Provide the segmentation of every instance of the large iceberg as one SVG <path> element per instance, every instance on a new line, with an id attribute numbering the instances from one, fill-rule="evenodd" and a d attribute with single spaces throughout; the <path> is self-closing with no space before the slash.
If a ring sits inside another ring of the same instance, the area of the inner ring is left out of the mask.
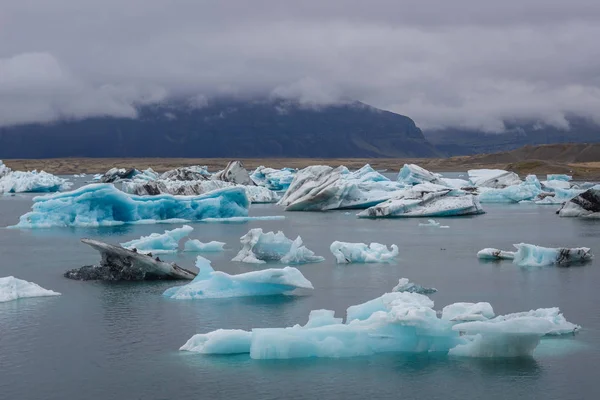
<path id="1" fill-rule="evenodd" d="M 273 268 L 234 275 L 219 271 L 214 271 L 209 260 L 198 255 L 196 265 L 200 271 L 196 278 L 187 285 L 167 289 L 163 295 L 170 298 L 179 300 L 192 299 L 222 298 L 273 295 L 288 293 L 298 288 L 313 289 L 311 282 L 306 279 L 298 269 L 291 267 L 287 267 L 279 269 Z"/>
<path id="2" fill-rule="evenodd" d="M 281 231 L 276 233 L 272 232 L 263 233 L 261 228 L 250 229 L 250 231 L 239 239 L 243 247 L 232 261 L 238 261 L 248 263 L 262 264 L 268 261 L 276 261 L 287 264 L 298 264 L 320 262 L 325 259 L 319 256 L 315 256 L 314 252 L 304 247 L 300 235 L 293 241 L 285 236 Z"/>
<path id="3" fill-rule="evenodd" d="M 287 190 L 293 180 L 296 173 L 296 170 L 289 168 L 284 168 L 280 170 L 276 169 L 259 166 L 250 176 L 253 181 L 258 185 L 263 186 L 271 190 L 278 191 L 282 191 Z"/>
<path id="4" fill-rule="evenodd" d="M 140 280 L 153 280 L 174 279 L 191 280 L 196 277 L 196 273 L 180 267 L 174 263 L 167 263 L 162 261 L 158 258 L 121 247 L 90 239 L 81 239 L 83 243 L 87 244 L 96 250 L 101 253 L 101 261 L 99 265 L 91 265 L 67 271 L 64 275 L 67 278 L 77 280 L 135 281 Z"/>
<path id="5" fill-rule="evenodd" d="M 596 218 L 600 218 L 600 188 L 591 188 L 576 196 L 564 204 L 558 212 L 557 210 L 558 215 L 562 217 L 577 217 Z"/>
<path id="6" fill-rule="evenodd" d="M 385 245 L 378 243 L 372 243 L 368 245 L 364 243 L 351 243 L 335 241 L 330 245 L 330 250 L 336 259 L 337 264 L 348 263 L 373 263 L 388 262 L 392 260 L 398 255 L 399 251 L 398 247 L 392 243 L 391 250 Z"/>
<path id="7" fill-rule="evenodd" d="M 206 243 L 201 242 L 196 239 L 191 239 L 186 241 L 184 245 L 184 252 L 218 252 L 223 251 L 223 247 L 227 244 L 223 242 L 213 241 Z"/>
<path id="8" fill-rule="evenodd" d="M 513 172 L 497 169 L 476 169 L 468 171 L 469 179 L 474 186 L 501 189 L 509 186 L 521 184 L 521 180 L 517 174 Z"/>
<path id="9" fill-rule="evenodd" d="M 487 303 L 459 303 L 456 307 L 446 308 L 446 318 L 440 318 L 433 308 L 434 304 L 428 297 L 415 293 L 398 292 L 389 293 L 365 303 L 348 308 L 345 323 L 330 310 L 314 310 L 310 313 L 308 323 L 287 328 L 254 329 L 250 331 L 236 330 L 221 330 L 193 336 L 180 350 L 209 354 L 233 354 L 248 353 L 252 359 L 283 359 L 317 357 L 344 357 L 363 356 L 386 352 L 435 353 L 474 357 L 512 357 L 531 356 L 541 338 L 547 335 L 563 334 L 576 332 L 580 326 L 567 322 L 557 308 L 534 310 L 527 312 L 495 317 L 491 306 Z"/>
<path id="10" fill-rule="evenodd" d="M 181 196 L 163 195 L 148 197 L 130 195 L 118 190 L 111 184 L 90 184 L 70 192 L 35 197 L 32 211 L 21 216 L 19 223 L 14 227 L 25 228 L 40 228 L 58 226 L 78 226 L 89 227 L 121 225 L 131 223 L 149 223 L 168 220 L 202 220 L 206 218 L 224 218 L 242 216 L 247 216 L 249 203 L 245 191 L 237 187 L 219 190 L 198 196 Z"/>
<path id="11" fill-rule="evenodd" d="M 13 171 L 9 168 L 0 160 L 0 193 L 22 193 L 31 192 L 35 193 L 54 192 L 64 190 L 68 190 L 73 184 L 67 180 L 45 172 L 45 171 L 38 172 L 34 170 L 29 172 L 17 171 Z"/>
<path id="12" fill-rule="evenodd" d="M 127 242 L 121 244 L 122 247 L 130 250 L 134 249 L 138 252 L 145 254 L 151 253 L 155 254 L 170 253 L 177 252 L 179 247 L 180 240 L 188 236 L 194 229 L 188 225 L 181 226 L 183 227 L 170 230 L 165 230 L 163 234 L 153 233 L 148 236 L 143 236 L 137 239 Z"/>
<path id="13" fill-rule="evenodd" d="M 424 287 L 410 281 L 406 278 L 400 278 L 398 283 L 392 290 L 392 292 L 404 292 L 424 294 L 431 294 L 437 292 L 437 289 Z"/>
<path id="14" fill-rule="evenodd" d="M 413 188 L 403 192 L 401 196 L 396 197 L 369 208 L 359 213 L 358 216 L 364 218 L 399 217 L 440 217 L 470 215 L 482 214 L 484 212 L 477 197 L 473 195 L 461 195 L 455 196 L 452 190 L 448 189 L 437 191 L 420 191 Z"/>
<path id="15" fill-rule="evenodd" d="M 589 248 L 547 248 L 529 244 L 521 243 L 513 245 L 517 248 L 513 262 L 518 265 L 524 267 L 532 267 L 554 265 L 566 265 L 574 263 L 582 263 L 591 260 L 593 256 Z"/>
<path id="16" fill-rule="evenodd" d="M 15 300 L 22 298 L 42 297 L 49 296 L 57 296 L 61 294 L 51 290 L 45 289 L 34 283 L 19 279 L 12 276 L 0 277 L 0 303 Z"/>
<path id="17" fill-rule="evenodd" d="M 372 169 L 368 164 L 358 170 L 351 173 L 345 166 L 334 168 L 327 166 L 311 166 L 297 172 L 287 191 L 278 203 L 283 206 L 289 211 L 320 211 L 338 209 L 355 209 L 366 208 L 391 198 L 405 185 L 394 182 Z"/>

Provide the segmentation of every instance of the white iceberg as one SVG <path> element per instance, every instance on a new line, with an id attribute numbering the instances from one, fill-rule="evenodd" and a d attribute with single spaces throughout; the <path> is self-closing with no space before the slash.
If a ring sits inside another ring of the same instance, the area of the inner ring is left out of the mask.
<path id="1" fill-rule="evenodd" d="M 223 247 L 224 247 L 226 243 L 217 241 L 213 241 L 206 243 L 201 242 L 196 239 L 191 239 L 186 241 L 184 245 L 184 252 L 218 252 L 223 251 Z"/>
<path id="2" fill-rule="evenodd" d="M 321 262 L 325 259 L 319 256 L 315 256 L 314 253 L 302 245 L 302 240 L 299 236 L 293 241 L 285 236 L 281 231 L 276 233 L 272 232 L 263 233 L 261 228 L 250 229 L 250 231 L 239 239 L 243 247 L 232 261 L 260 264 L 270 261 L 276 261 L 288 264 L 297 264 L 317 262 Z"/>
<path id="3" fill-rule="evenodd" d="M 575 217 L 596 218 L 600 218 L 600 188 L 591 188 L 574 197 L 564 204 L 558 212 L 557 212 L 560 217 Z"/>
<path id="4" fill-rule="evenodd" d="M 139 253 L 146 254 L 150 253 L 155 254 L 172 253 L 178 251 L 180 240 L 188 236 L 193 230 L 192 226 L 187 225 L 181 226 L 183 227 L 170 230 L 165 230 L 163 234 L 153 233 L 148 236 L 143 236 L 137 239 L 127 242 L 121 244 L 122 247 L 130 250 L 136 249 Z"/>
<path id="5" fill-rule="evenodd" d="M 433 219 L 428 219 L 428 223 L 419 223 L 419 226 L 422 227 L 430 227 L 445 228 L 449 228 L 449 226 L 443 226 L 438 222 Z"/>
<path id="6" fill-rule="evenodd" d="M 287 190 L 293 180 L 296 173 L 296 170 L 290 168 L 276 169 L 259 166 L 250 176 L 253 181 L 258 185 L 263 186 L 274 191 L 280 191 Z"/>
<path id="7" fill-rule="evenodd" d="M 493 248 L 484 248 L 477 253 L 477 258 L 485 260 L 497 260 L 510 259 L 510 260 L 514 259 L 515 252 L 505 251 Z"/>
<path id="8" fill-rule="evenodd" d="M 358 216 L 363 218 L 400 217 L 440 217 L 470 215 L 482 214 L 484 212 L 477 197 L 472 195 L 464 195 L 454 196 L 452 190 L 448 189 L 432 192 L 418 191 L 413 188 L 403 192 L 400 196 L 391 199 L 369 208 L 359 213 Z"/>
<path id="9" fill-rule="evenodd" d="M 311 282 L 306 279 L 298 269 L 291 267 L 277 269 L 275 268 L 232 275 L 219 271 L 214 271 L 209 260 L 198 256 L 196 264 L 200 271 L 195 279 L 187 285 L 167 289 L 163 295 L 170 298 L 179 300 L 238 297 L 274 295 L 287 293 L 299 288 L 308 289 L 313 289 Z"/>
<path id="10" fill-rule="evenodd" d="M 468 171 L 470 181 L 474 186 L 500 189 L 514 185 L 518 185 L 522 183 L 519 177 L 516 173 L 498 169 L 476 169 Z"/>
<path id="11" fill-rule="evenodd" d="M 237 184 L 249 186 L 255 185 L 250 176 L 248 172 L 241 161 L 230 161 L 224 170 L 218 172 L 211 177 L 211 179 L 234 183 Z"/>
<path id="12" fill-rule="evenodd" d="M 413 185 L 420 184 L 426 182 L 441 184 L 441 175 L 433 173 L 415 164 L 404 164 L 399 173 L 397 179 L 398 182 L 408 185 Z"/>
<path id="13" fill-rule="evenodd" d="M 0 160 L 0 194 L 5 193 L 26 193 L 30 192 L 35 193 L 55 192 L 63 190 L 68 190 L 73 184 L 66 179 L 42 171 L 41 172 L 33 171 L 26 172 L 20 171 L 13 171 L 9 168 Z"/>
<path id="14" fill-rule="evenodd" d="M 330 250 L 336 259 L 337 264 L 350 263 L 374 263 L 389 262 L 398 256 L 399 250 L 397 246 L 393 244 L 391 246 L 391 250 L 385 245 L 377 243 L 372 243 L 368 245 L 364 243 L 352 243 L 335 241 L 330 245 Z"/>
<path id="15" fill-rule="evenodd" d="M 553 191 L 559 189 L 566 190 L 571 188 L 571 184 L 567 181 L 561 180 L 545 180 L 547 181 L 542 181 L 541 184 L 544 188 Z"/>
<path id="16" fill-rule="evenodd" d="M 348 308 L 346 322 L 334 317 L 334 312 L 329 310 L 315 310 L 310 313 L 308 323 L 287 328 L 254 329 L 250 331 L 230 330 L 220 330 L 192 337 L 181 349 L 206 354 L 231 354 L 248 353 L 252 359 L 285 359 L 315 357 L 351 357 L 393 352 L 426 353 L 434 352 L 458 356 L 481 357 L 512 357 L 531 356 L 542 336 L 576 332 L 579 327 L 566 321 L 557 309 L 545 309 L 490 318 L 495 314 L 488 303 L 463 303 L 453 309 L 466 312 L 461 315 L 471 321 L 440 318 L 433 308 L 434 304 L 428 297 L 414 293 L 389 293 L 365 303 Z M 473 321 L 476 316 L 479 320 Z"/>
<path id="17" fill-rule="evenodd" d="M 346 167 L 341 166 L 334 169 L 328 166 L 311 166 L 297 172 L 292 182 L 278 204 L 284 206 L 287 211 L 321 211 L 339 209 L 357 209 L 366 208 L 391 198 L 397 193 L 402 190 L 404 185 L 394 182 L 372 169 L 368 164 L 358 170 L 351 173 Z"/>
<path id="18" fill-rule="evenodd" d="M 41 297 L 50 296 L 58 296 L 60 293 L 45 289 L 34 283 L 19 279 L 12 276 L 0 277 L 0 302 L 6 302 L 23 298 Z"/>
<path id="19" fill-rule="evenodd" d="M 582 263 L 591 260 L 593 256 L 590 249 L 585 247 L 577 248 L 547 248 L 529 244 L 521 243 L 513 245 L 517 248 L 517 252 L 515 253 L 513 263 L 519 266 L 526 267 L 534 267 L 554 265 L 562 265 L 574 263 Z"/>
<path id="20" fill-rule="evenodd" d="M 400 278 L 398 283 L 392 290 L 392 292 L 404 292 L 424 294 L 431 294 L 437 292 L 437 289 L 433 288 L 427 288 L 409 281 L 407 278 Z"/>
<path id="21" fill-rule="evenodd" d="M 247 216 L 249 203 L 245 191 L 239 188 L 225 189 L 198 196 L 181 196 L 163 195 L 147 197 L 130 195 L 120 191 L 111 184 L 90 184 L 70 192 L 35 197 L 32 211 L 21 216 L 16 228 L 41 228 L 57 226 L 62 227 L 72 226 L 87 227 L 110 226 L 134 223 L 152 223 L 158 221 L 202 220 L 208 218 L 222 218 Z"/>
<path id="22" fill-rule="evenodd" d="M 486 302 L 471 303 L 465 302 L 458 302 L 444 307 L 442 311 L 441 319 L 456 322 L 479 321 L 491 319 L 495 316 L 492 306 Z"/>

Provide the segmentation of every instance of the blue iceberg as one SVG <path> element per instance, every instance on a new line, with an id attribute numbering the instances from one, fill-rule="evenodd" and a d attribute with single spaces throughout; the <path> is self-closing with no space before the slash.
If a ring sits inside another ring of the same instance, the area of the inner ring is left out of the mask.
<path id="1" fill-rule="evenodd" d="M 398 247 L 395 244 L 391 245 L 391 250 L 385 245 L 377 243 L 372 243 L 368 245 L 364 243 L 351 243 L 335 241 L 331 244 L 330 249 L 338 264 L 349 263 L 375 263 L 388 262 L 392 260 L 398 255 L 399 251 Z"/>
<path id="2" fill-rule="evenodd" d="M 287 267 L 278 269 L 274 268 L 259 271 L 255 271 L 234 275 L 219 271 L 214 271 L 209 261 L 199 255 L 195 264 L 199 269 L 199 273 L 193 281 L 186 285 L 167 289 L 163 295 L 170 298 L 180 300 L 256 296 L 275 295 L 287 293 L 299 288 L 308 289 L 313 289 L 311 282 L 306 279 L 298 269 L 291 267 Z"/>
<path id="3" fill-rule="evenodd" d="M 274 191 L 282 191 L 287 190 L 293 180 L 297 170 L 290 168 L 284 168 L 280 170 L 276 169 L 259 166 L 250 176 L 253 181 L 258 185 L 263 186 Z"/>
<path id="4" fill-rule="evenodd" d="M 224 242 L 213 241 L 206 243 L 201 242 L 196 239 L 191 239 L 186 241 L 184 247 L 184 252 L 218 252 L 223 251 L 223 247 L 226 246 Z"/>
<path id="5" fill-rule="evenodd" d="M 556 265 L 565 265 L 575 263 L 585 263 L 593 258 L 590 248 L 547 248 L 529 244 L 521 243 L 513 245 L 517 250 L 513 261 L 516 265 L 524 267 L 534 267 Z"/>
<path id="6" fill-rule="evenodd" d="M 139 253 L 146 254 L 150 253 L 157 254 L 177 252 L 179 247 L 179 241 L 190 234 L 193 230 L 192 226 L 186 225 L 182 227 L 171 230 L 165 230 L 164 234 L 152 233 L 151 235 L 142 237 L 125 243 L 121 243 L 121 247 L 131 250 L 136 249 Z"/>
<path id="7" fill-rule="evenodd" d="M 524 182 L 500 188 L 493 188 L 483 187 L 479 188 L 479 199 L 481 203 L 518 203 L 522 201 L 534 201 L 543 191 L 540 183 L 535 175 L 529 175 Z"/>
<path id="8" fill-rule="evenodd" d="M 241 262 L 259 264 L 265 263 L 268 261 L 274 261 L 289 264 L 299 264 L 325 261 L 323 257 L 315 256 L 313 252 L 305 247 L 300 236 L 293 241 L 285 236 L 281 231 L 276 233 L 272 232 L 263 233 L 261 228 L 250 229 L 248 233 L 240 238 L 242 248 L 236 256 L 231 260 Z"/>
<path id="9" fill-rule="evenodd" d="M 71 226 L 86 227 L 109 226 L 136 223 L 154 223 L 158 221 L 194 221 L 209 218 L 222 218 L 247 216 L 249 203 L 245 190 L 237 187 L 215 191 L 199 196 L 183 196 L 161 195 L 148 197 L 129 195 L 116 189 L 113 184 L 91 184 L 69 192 L 35 197 L 32 211 L 21 216 L 19 222 L 15 227 L 24 228 L 67 227 Z"/>
<path id="10" fill-rule="evenodd" d="M 456 318 L 440 318 L 433 308 L 434 302 L 423 294 L 399 292 L 387 293 L 376 299 L 348 308 L 345 323 L 330 310 L 315 310 L 310 313 L 308 322 L 304 326 L 298 325 L 286 328 L 253 329 L 249 331 L 231 330 L 221 330 L 193 336 L 180 350 L 209 354 L 233 354 L 248 353 L 252 359 L 285 359 L 315 357 L 330 357 L 334 358 L 364 356 L 388 352 L 435 353 L 473 357 L 512 357 L 531 356 L 541 338 L 547 335 L 572 334 L 581 328 L 565 320 L 557 308 L 535 310 L 495 317 L 491 306 L 487 303 L 461 303 L 445 314 L 450 317 L 451 311 L 464 312 Z"/>
<path id="11" fill-rule="evenodd" d="M 564 174 L 548 174 L 547 176 L 547 180 L 550 181 L 554 180 L 561 181 L 565 181 L 567 182 L 572 180 L 572 176 Z"/>

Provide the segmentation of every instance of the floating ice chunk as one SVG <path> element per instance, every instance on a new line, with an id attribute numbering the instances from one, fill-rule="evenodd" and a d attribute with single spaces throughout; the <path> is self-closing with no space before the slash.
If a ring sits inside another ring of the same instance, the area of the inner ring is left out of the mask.
<path id="1" fill-rule="evenodd" d="M 121 243 L 121 246 L 127 249 L 131 250 L 135 249 L 142 254 L 146 254 L 150 253 L 157 254 L 177 252 L 179 245 L 179 241 L 190 234 L 193 230 L 192 226 L 186 225 L 182 227 L 171 230 L 165 230 L 163 234 L 153 233 L 148 236 L 143 236 L 138 239 L 123 243 Z"/>
<path id="2" fill-rule="evenodd" d="M 443 308 L 441 317 L 443 320 L 463 322 L 464 321 L 484 321 L 493 318 L 495 315 L 492 307 L 489 303 L 485 302 L 473 303 L 461 302 L 449 305 Z"/>
<path id="3" fill-rule="evenodd" d="M 369 245 L 363 243 L 351 243 L 335 241 L 331 244 L 330 249 L 338 264 L 349 263 L 374 263 L 389 262 L 398 255 L 399 251 L 397 246 L 392 243 L 390 251 L 385 244 L 373 243 Z"/>
<path id="4" fill-rule="evenodd" d="M 228 330 L 221 329 L 205 334 L 196 334 L 185 343 L 179 350 L 205 354 L 238 354 L 249 353 L 250 349 L 252 333 L 247 331 L 235 329 Z"/>
<path id="5" fill-rule="evenodd" d="M 346 313 L 346 322 L 348 323 L 354 320 L 367 320 L 374 314 L 380 312 L 385 312 L 392 308 L 393 305 L 404 304 L 408 304 L 413 306 L 431 308 L 434 306 L 434 302 L 428 297 L 421 294 L 405 292 L 393 292 L 391 293 L 387 293 L 377 298 L 368 301 L 364 303 L 348 307 Z"/>
<path id="6" fill-rule="evenodd" d="M 591 260 L 593 256 L 589 248 L 547 248 L 529 244 L 522 243 L 513 245 L 517 248 L 513 262 L 517 265 L 523 267 L 532 267 L 567 264 L 574 263 L 581 263 Z"/>
<path id="7" fill-rule="evenodd" d="M 388 200 L 359 213 L 358 216 L 364 218 L 395 217 L 436 217 L 470 215 L 474 215 L 484 213 L 477 197 L 472 195 L 453 196 L 452 191 L 448 189 L 436 192 L 416 192 L 414 189 L 408 190 L 399 197 Z"/>
<path id="8" fill-rule="evenodd" d="M 571 188 L 571 184 L 567 181 L 561 180 L 548 180 L 546 181 L 542 181 L 541 183 L 545 189 L 547 189 L 551 191 L 554 191 L 558 189 L 567 190 Z"/>
<path id="9" fill-rule="evenodd" d="M 167 297 L 180 300 L 255 296 L 274 295 L 288 293 L 298 288 L 313 289 L 312 285 L 297 268 L 287 267 L 279 269 L 273 268 L 234 275 L 219 271 L 214 271 L 210 265 L 210 261 L 198 256 L 196 264 L 200 271 L 197 277 L 187 285 L 167 289 L 163 295 Z"/>
<path id="10" fill-rule="evenodd" d="M 567 182 L 572 180 L 572 176 L 564 174 L 548 174 L 547 176 L 547 180 L 550 181 L 554 180 L 561 181 L 567 181 Z"/>
<path id="11" fill-rule="evenodd" d="M 560 189 L 556 188 L 553 193 L 541 193 L 535 201 L 535 204 L 542 205 L 553 205 L 562 204 L 569 201 L 575 197 L 583 193 L 583 190 L 575 189 Z M 555 182 L 560 182 L 559 180 Z"/>
<path id="12" fill-rule="evenodd" d="M 437 292 L 437 289 L 433 288 L 427 288 L 409 281 L 407 278 L 400 278 L 398 283 L 392 290 L 392 292 L 404 292 L 424 294 L 431 294 Z"/>
<path id="13" fill-rule="evenodd" d="M 251 186 L 255 185 L 250 176 L 248 172 L 241 161 L 230 161 L 224 170 L 218 172 L 214 175 L 212 177 L 213 180 L 218 180 L 242 185 Z"/>
<path id="14" fill-rule="evenodd" d="M 22 193 L 31 192 L 35 193 L 54 192 L 64 190 L 68 190 L 72 185 L 72 183 L 63 178 L 44 172 L 31 171 L 27 172 L 19 171 L 12 171 L 3 164 L 0 164 L 0 193 Z"/>
<path id="15" fill-rule="evenodd" d="M 223 242 L 213 241 L 207 243 L 203 243 L 196 239 L 186 241 L 184 245 L 184 251 L 189 252 L 218 252 L 223 251 L 223 248 L 226 243 Z"/>
<path id="16" fill-rule="evenodd" d="M 477 256 L 479 259 L 490 260 L 514 259 L 515 253 L 509 251 L 505 251 L 493 248 L 484 248 L 477 253 Z"/>
<path id="17" fill-rule="evenodd" d="M 272 232 L 263 233 L 261 228 L 250 229 L 248 233 L 240 238 L 242 248 L 237 255 L 232 261 L 236 261 L 261 264 L 270 261 L 277 261 L 290 264 L 298 264 L 316 262 L 320 262 L 325 259 L 319 256 L 315 256 L 314 253 L 302 245 L 302 240 L 299 236 L 293 241 L 285 236 L 281 231 L 276 233 Z"/>
<path id="18" fill-rule="evenodd" d="M 280 170 L 266 167 L 260 166 L 251 174 L 251 178 L 257 185 L 264 186 L 271 190 L 278 191 L 286 190 L 290 185 L 293 180 L 296 173 L 296 170 L 289 168 L 284 168 Z"/>
<path id="19" fill-rule="evenodd" d="M 401 169 L 397 178 L 398 182 L 408 185 L 414 185 L 426 182 L 429 182 L 439 184 L 441 183 L 441 175 L 433 173 L 417 165 L 413 164 L 405 164 Z"/>
<path id="20" fill-rule="evenodd" d="M 221 218 L 247 216 L 249 203 L 245 191 L 239 188 L 224 189 L 199 196 L 180 196 L 164 195 L 148 197 L 129 195 L 118 190 L 111 184 L 91 184 L 69 192 L 35 197 L 31 212 L 21 216 L 20 221 L 15 227 L 24 228 L 39 228 L 57 226 L 83 226 L 87 227 L 120 225 L 130 223 L 151 223 L 160 220 L 201 220 L 207 218 Z"/>
<path id="21" fill-rule="evenodd" d="M 0 277 L 0 303 L 15 300 L 22 298 L 42 297 L 49 296 L 58 296 L 60 293 L 45 289 L 34 283 L 19 279 L 12 276 Z M 0 166 L 1 168 L 1 161 Z"/>
<path id="22" fill-rule="evenodd" d="M 518 185 L 522 183 L 519 177 L 516 173 L 498 169 L 475 169 L 468 171 L 469 178 L 473 186 L 493 188 L 499 189 L 514 185 Z"/>
<path id="23" fill-rule="evenodd" d="M 289 211 L 319 211 L 338 209 L 355 209 L 366 208 L 391 198 L 402 189 L 403 185 L 396 182 L 392 182 L 367 165 L 356 172 L 351 172 L 345 167 L 341 166 L 334 169 L 328 166 L 311 166 L 297 172 L 290 186 L 278 204 L 282 205 Z"/>
<path id="24" fill-rule="evenodd" d="M 529 175 L 525 182 L 501 188 L 491 188 L 485 187 L 479 188 L 479 198 L 482 203 L 516 203 L 528 200 L 535 200 L 542 192 L 540 183 L 535 175 Z"/>
<path id="25" fill-rule="evenodd" d="M 118 181 L 132 179 L 141 172 L 136 169 L 132 168 L 133 169 L 116 168 L 116 167 L 109 170 L 98 179 L 102 183 L 113 183 Z"/>
<path id="26" fill-rule="evenodd" d="M 445 228 L 449 228 L 449 226 L 443 226 L 438 222 L 432 219 L 430 219 L 429 218 L 428 223 L 419 223 L 419 226 L 424 227 L 432 227 Z"/>
<path id="27" fill-rule="evenodd" d="M 600 218 L 600 189 L 591 188 L 573 198 L 569 201 L 565 203 L 557 213 L 562 217 L 577 217 L 596 218 Z"/>

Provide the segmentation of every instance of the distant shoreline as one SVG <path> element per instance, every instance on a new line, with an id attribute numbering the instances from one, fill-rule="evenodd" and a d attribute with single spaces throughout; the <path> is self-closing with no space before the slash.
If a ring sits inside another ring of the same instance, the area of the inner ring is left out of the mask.
<path id="1" fill-rule="evenodd" d="M 412 163 L 435 172 L 464 172 L 469 169 L 486 168 L 495 168 L 511 170 L 523 175 L 531 173 L 540 175 L 556 173 L 562 173 L 571 174 L 576 179 L 600 180 L 600 162 L 575 163 L 553 162 L 538 160 L 530 160 L 514 162 L 490 162 L 484 158 L 477 156 L 429 159 L 421 158 L 340 158 L 331 159 L 315 158 L 263 158 L 259 159 L 247 158 L 234 158 L 242 161 L 247 169 L 251 170 L 261 165 L 274 168 L 302 168 L 312 165 L 323 165 L 336 166 L 343 165 L 351 169 L 359 168 L 368 163 L 377 170 L 387 169 L 391 172 L 398 172 L 404 164 Z M 56 159 L 7 159 L 3 160 L 6 165 L 14 170 L 43 170 L 50 173 L 67 175 L 84 173 L 89 174 L 102 173 L 113 167 L 124 168 L 136 168 L 142 170 L 150 167 L 156 171 L 161 172 L 178 167 L 196 165 L 206 166 L 212 171 L 224 168 L 231 159 L 221 158 L 58 158 Z"/>

